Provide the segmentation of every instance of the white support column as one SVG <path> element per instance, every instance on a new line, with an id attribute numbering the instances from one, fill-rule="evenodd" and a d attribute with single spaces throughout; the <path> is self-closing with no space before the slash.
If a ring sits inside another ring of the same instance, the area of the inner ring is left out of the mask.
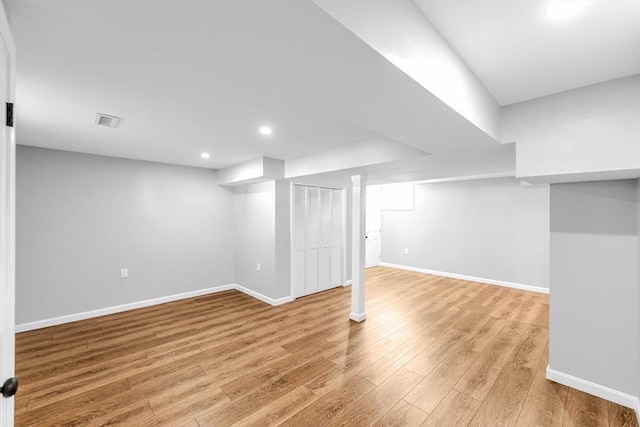
<path id="1" fill-rule="evenodd" d="M 351 177 L 352 183 L 352 276 L 351 303 L 351 308 L 350 319 L 359 322 L 366 320 L 365 305 L 365 234 L 366 230 L 365 226 L 366 212 L 366 189 L 367 175 L 355 175 Z"/>

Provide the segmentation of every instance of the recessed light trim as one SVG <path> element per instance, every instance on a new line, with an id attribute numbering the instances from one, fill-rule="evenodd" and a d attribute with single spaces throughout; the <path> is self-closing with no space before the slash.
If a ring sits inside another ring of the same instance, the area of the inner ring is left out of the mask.
<path id="1" fill-rule="evenodd" d="M 94 124 L 107 127 L 113 128 L 117 127 L 121 119 L 118 117 L 104 114 L 100 113 L 96 113 L 94 120 Z"/>
<path id="2" fill-rule="evenodd" d="M 273 132 L 272 128 L 268 126 L 263 126 L 259 128 L 259 133 L 266 136 L 269 135 L 271 135 Z"/>
<path id="3" fill-rule="evenodd" d="M 201 153 L 200 157 L 203 159 L 208 159 L 210 158 L 210 154 L 206 152 L 202 152 L 204 153 Z"/>
<path id="4" fill-rule="evenodd" d="M 587 5 L 590 1 L 576 0 L 551 0 L 544 11 L 546 15 L 549 19 L 557 21 L 565 20 L 573 17 L 579 14 Z"/>

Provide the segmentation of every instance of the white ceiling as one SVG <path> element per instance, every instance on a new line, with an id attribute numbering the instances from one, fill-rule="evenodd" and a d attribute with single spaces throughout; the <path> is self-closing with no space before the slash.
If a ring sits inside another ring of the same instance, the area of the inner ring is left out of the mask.
<path id="1" fill-rule="evenodd" d="M 513 147 L 505 148 L 456 113 L 310 1 L 94 0 L 8 0 L 13 33 L 18 50 L 16 117 L 18 143 L 72 151 L 209 168 L 221 168 L 261 156 L 290 159 L 341 146 L 375 140 L 407 144 L 434 155 L 426 159 L 408 160 L 370 169 L 378 182 L 422 179 L 510 170 L 514 167 Z M 510 1 L 418 1 L 418 4 L 502 105 L 640 71 L 640 53 L 628 50 L 640 42 L 638 24 L 630 30 L 629 22 L 639 10 L 633 5 L 623 20 L 617 11 L 627 6 L 615 5 L 607 13 L 597 4 L 586 15 L 597 13 L 616 25 L 616 31 L 605 31 L 608 27 L 592 17 L 588 20 L 591 30 L 575 23 L 563 29 L 538 21 L 542 2 Z M 122 117 L 119 129 L 102 128 L 92 124 L 95 112 Z M 266 123 L 274 128 L 273 136 L 263 137 L 257 129 Z M 200 159 L 200 152 L 212 153 L 209 160 Z M 591 63 L 593 54 L 601 58 Z"/>
<path id="2" fill-rule="evenodd" d="M 311 2 L 269 1 L 15 1 L 9 2 L 12 27 L 19 51 L 16 112 L 21 144 L 120 157 L 214 168 L 220 168 L 260 156 L 286 159 L 345 144 L 383 137 L 430 151 L 454 150 L 493 146 L 496 142 L 460 117 Z M 122 117 L 119 129 L 100 128 L 92 123 L 96 112 Z M 259 135 L 258 128 L 268 123 L 275 131 L 269 138 Z M 211 152 L 210 160 L 201 160 L 200 152 Z"/>
<path id="3" fill-rule="evenodd" d="M 16 110 L 19 123 L 18 143 L 121 157 L 217 168 L 263 155 L 281 158 L 296 152 L 303 154 L 317 148 L 367 138 L 370 132 L 297 103 L 287 85 L 287 79 L 296 79 L 295 74 L 315 65 L 312 54 L 335 43 L 349 42 L 340 31 L 325 31 L 333 24 L 320 13 L 310 17 L 307 10 L 290 11 L 308 26 L 305 40 L 295 39 L 301 21 L 284 22 L 287 16 L 279 7 L 241 7 L 216 1 L 215 7 L 207 7 L 206 3 L 190 3 L 188 8 L 178 2 L 74 2 L 16 1 L 9 3 L 13 30 L 19 52 Z M 98 112 L 120 116 L 122 120 L 117 130 L 93 126 L 93 115 Z M 274 127 L 273 136 L 263 137 L 257 131 L 264 123 Z M 298 59 L 300 66 L 288 72 L 289 55 Z M 210 152 L 212 156 L 207 162 L 199 158 L 200 152 Z M 304 55 L 300 41 L 310 52 Z M 326 39 L 318 38 L 323 33 L 329 33 Z"/>
<path id="4" fill-rule="evenodd" d="M 590 0 L 580 14 L 564 21 L 553 21 L 546 16 L 545 9 L 551 1 L 533 0 L 466 0 L 461 1 L 439 0 L 414 0 L 427 17 L 474 72 L 502 106 L 613 79 L 640 73 L 640 0 Z"/>

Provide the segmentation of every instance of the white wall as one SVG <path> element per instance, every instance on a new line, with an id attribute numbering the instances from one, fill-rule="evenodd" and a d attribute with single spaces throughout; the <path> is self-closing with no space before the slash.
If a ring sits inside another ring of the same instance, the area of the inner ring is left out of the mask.
<path id="1" fill-rule="evenodd" d="M 537 287 L 548 288 L 549 186 L 523 186 L 513 178 L 492 179 L 415 185 L 415 211 L 382 211 L 382 262 Z M 404 255 L 405 247 L 409 252 Z"/>
<path id="2" fill-rule="evenodd" d="M 640 74 L 515 104 L 502 108 L 502 137 L 504 142 L 516 142 L 516 176 L 531 182 L 565 182 L 631 178 L 640 178 Z"/>
<path id="3" fill-rule="evenodd" d="M 550 272 L 551 282 L 550 307 L 550 369 L 637 397 L 639 393 L 639 364 L 640 336 L 638 303 L 639 299 L 638 180 L 622 180 L 551 185 L 551 250 Z"/>
<path id="4" fill-rule="evenodd" d="M 236 243 L 235 250 L 236 262 L 235 281 L 239 284 L 266 295 L 274 285 L 275 275 L 275 180 L 238 187 L 235 190 L 235 231 L 234 236 Z M 257 263 L 261 263 L 261 271 L 257 272 Z"/>
<path id="5" fill-rule="evenodd" d="M 215 172 L 209 170 L 19 146 L 17 162 L 17 276 L 16 323 L 20 324 L 234 283 L 233 193 L 218 186 Z M 120 280 L 120 268 L 129 268 L 129 278 Z"/>
<path id="6" fill-rule="evenodd" d="M 289 182 L 269 181 L 236 187 L 235 192 L 235 231 L 234 238 L 236 242 L 235 249 L 236 262 L 235 275 L 237 284 L 272 299 L 278 299 L 290 296 L 290 227 L 289 223 L 290 207 L 290 186 Z M 257 263 L 261 263 L 261 271 L 257 271 Z"/>

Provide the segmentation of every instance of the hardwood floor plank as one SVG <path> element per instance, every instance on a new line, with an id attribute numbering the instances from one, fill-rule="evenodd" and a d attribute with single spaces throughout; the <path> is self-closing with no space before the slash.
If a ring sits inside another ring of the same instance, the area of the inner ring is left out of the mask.
<path id="1" fill-rule="evenodd" d="M 526 399 L 517 422 L 517 426 L 525 427 L 532 426 L 540 426 L 557 427 L 563 425 L 564 417 L 563 405 L 559 402 L 547 401 L 540 400 L 530 394 Z M 556 411 L 561 411 L 561 413 L 557 413 Z"/>
<path id="2" fill-rule="evenodd" d="M 519 365 L 526 366 L 535 369 L 544 350 L 548 348 L 548 332 L 541 327 L 534 325 L 529 328 L 525 335 L 525 338 L 516 347 L 511 356 L 510 361 Z"/>
<path id="3" fill-rule="evenodd" d="M 31 382 L 27 378 L 21 386 L 23 393 L 28 394 L 30 399 L 29 406 L 29 411 L 52 404 L 61 400 L 76 396 L 81 396 L 86 392 L 90 392 L 103 385 L 109 384 L 127 377 L 127 373 L 123 373 L 123 367 L 141 361 L 147 361 L 146 356 L 142 353 L 135 353 L 128 357 L 121 357 L 107 363 L 102 363 L 98 364 L 94 367 L 86 367 L 80 370 L 64 375 L 55 376 L 48 380 L 40 383 Z M 54 377 L 57 381 L 53 381 Z"/>
<path id="4" fill-rule="evenodd" d="M 239 352 L 233 353 L 224 358 L 204 361 L 200 365 L 210 379 L 220 384 L 229 383 L 251 372 L 256 372 L 264 367 L 273 363 L 277 363 L 291 354 L 280 347 L 267 348 L 266 348 L 256 356 L 255 351 Z"/>
<path id="5" fill-rule="evenodd" d="M 394 349 L 358 374 L 373 383 L 378 385 L 392 375 L 410 361 L 432 343 L 437 339 L 433 337 L 422 333 L 412 340 L 405 343 Z"/>
<path id="6" fill-rule="evenodd" d="M 427 375 L 456 349 L 470 334 L 453 329 L 451 329 L 441 337 L 427 347 L 409 362 L 405 366 L 406 368 L 424 376 Z"/>
<path id="7" fill-rule="evenodd" d="M 542 425 L 562 426 L 564 420 L 566 403 L 569 388 L 565 386 L 546 379 L 546 368 L 548 365 L 548 344 L 541 356 L 535 372 L 533 381 L 529 391 L 528 396 L 518 422 L 522 426 L 526 426 L 529 420 L 536 420 Z"/>
<path id="8" fill-rule="evenodd" d="M 213 426 L 230 425 L 242 419 L 283 396 L 308 381 L 327 372 L 336 366 L 333 363 L 321 357 L 317 357 L 294 368 L 272 379 L 265 384 L 232 401 L 195 419 L 202 426 Z"/>
<path id="9" fill-rule="evenodd" d="M 573 389 L 569 389 L 567 399 L 567 406 L 564 419 L 563 426 L 569 427 L 578 426 L 584 427 L 609 426 L 608 407 L 608 402 L 583 392 Z"/>
<path id="10" fill-rule="evenodd" d="M 135 402 L 131 405 L 127 405 L 96 419 L 92 420 L 86 425 L 92 427 L 100 427 L 126 425 L 138 425 L 153 417 L 154 415 L 148 402 L 144 400 Z"/>
<path id="11" fill-rule="evenodd" d="M 255 426 L 268 427 L 280 425 L 293 415 L 298 413 L 319 398 L 304 386 L 300 386 L 284 396 L 232 425 L 251 427 Z"/>
<path id="12" fill-rule="evenodd" d="M 422 425 L 424 427 L 449 427 L 464 426 L 468 425 L 480 406 L 481 402 L 469 397 L 462 393 L 451 390 L 428 417 Z"/>
<path id="13" fill-rule="evenodd" d="M 353 376 L 331 391 L 325 394 L 315 402 L 299 412 L 282 424 L 282 426 L 291 427 L 317 425 L 322 426 L 327 425 L 334 419 L 341 414 L 355 401 L 375 388 L 373 384 L 358 376 Z"/>
<path id="14" fill-rule="evenodd" d="M 124 380 L 107 384 L 77 396 L 73 396 L 16 416 L 16 425 L 21 426 L 66 425 L 78 425 L 87 424 L 118 410 L 127 405 L 132 405 L 145 400 L 143 397 L 132 395 L 127 381 Z"/>
<path id="15" fill-rule="evenodd" d="M 342 414 L 335 419 L 329 426 L 333 427 L 340 426 L 364 426 L 374 423 L 387 413 L 398 402 L 422 379 L 422 376 L 403 368 L 391 377 L 355 402 Z"/>
<path id="16" fill-rule="evenodd" d="M 400 400 L 390 411 L 374 424 L 374 427 L 389 427 L 412 426 L 417 426 L 421 425 L 428 415 L 428 414 L 417 408 L 404 400 Z"/>
<path id="17" fill-rule="evenodd" d="M 333 369 L 310 382 L 305 385 L 317 395 L 321 396 L 336 387 L 340 386 L 347 380 L 361 371 L 394 349 L 395 345 L 385 340 L 380 340 L 370 347 L 353 354 L 346 360 L 338 365 Z"/>
<path id="18" fill-rule="evenodd" d="M 607 402 L 608 407 L 609 419 L 609 427 L 637 427 L 637 424 L 635 420 L 635 414 L 634 410 L 617 404 L 612 402 Z"/>
<path id="19" fill-rule="evenodd" d="M 155 416 L 145 423 L 152 426 L 166 423 L 179 422 L 186 422 L 215 409 L 229 403 L 231 401 L 220 388 L 210 382 L 205 378 L 198 378 L 182 384 L 179 387 L 174 389 L 160 390 L 150 397 L 149 402 Z"/>
<path id="20" fill-rule="evenodd" d="M 488 392 L 493 385 L 500 372 L 501 372 L 515 348 L 515 347 L 508 345 L 509 341 L 500 337 L 496 337 L 488 347 L 482 352 L 456 384 L 455 389 L 466 394 L 476 400 L 481 401 L 485 398 Z"/>
<path id="21" fill-rule="evenodd" d="M 206 376 L 196 376 L 196 377 L 185 379 L 171 387 L 154 390 L 145 394 L 154 413 L 159 414 L 178 410 L 186 414 L 192 412 L 184 410 L 187 406 L 208 408 L 216 405 L 229 402 L 230 400 L 222 390 Z"/>
<path id="22" fill-rule="evenodd" d="M 405 398 L 405 400 L 427 413 L 431 413 L 440 403 L 445 396 L 451 391 L 454 386 L 477 357 L 477 353 L 473 348 L 473 340 L 466 343 L 444 360 L 421 381 Z"/>
<path id="23" fill-rule="evenodd" d="M 23 383 L 23 389 L 35 384 L 46 382 L 53 383 L 52 378 L 58 378 L 61 376 L 72 374 L 79 371 L 93 371 L 94 375 L 97 368 L 104 369 L 111 367 L 118 367 L 114 364 L 114 360 L 121 360 L 123 364 L 132 363 L 133 359 L 145 359 L 147 358 L 143 348 L 130 346 L 126 351 L 122 350 L 115 351 L 110 354 L 106 353 L 88 356 L 83 353 L 67 358 L 63 363 L 41 366 L 25 372 L 22 368 L 18 368 L 17 371 Z"/>
<path id="24" fill-rule="evenodd" d="M 230 399 L 234 400 L 282 376 L 283 372 L 287 372 L 297 367 L 302 363 L 300 358 L 290 354 L 288 357 L 278 360 L 268 366 L 264 366 L 258 373 L 250 372 L 236 380 L 223 384 L 222 388 Z M 332 362 L 331 367 L 335 366 Z"/>
<path id="25" fill-rule="evenodd" d="M 72 343 L 70 346 L 63 349 L 56 345 L 52 345 L 49 341 L 48 344 L 41 348 L 23 353 L 25 356 L 19 368 L 23 372 L 27 372 L 32 369 L 38 369 L 45 366 L 86 352 L 88 348 L 88 344 L 82 343 Z"/>
<path id="26" fill-rule="evenodd" d="M 24 398 L 16 396 L 15 400 L 14 401 L 14 410 L 16 415 L 20 415 L 26 412 L 27 412 L 30 400 L 29 396 L 24 397 Z"/>
<path id="27" fill-rule="evenodd" d="M 513 316 L 515 312 L 519 311 L 521 305 L 524 300 L 530 296 L 515 293 L 510 289 L 505 289 L 501 295 L 503 297 L 500 303 L 496 304 L 494 308 L 490 314 L 493 317 L 503 319 L 508 319 Z"/>
<path id="28" fill-rule="evenodd" d="M 469 425 L 472 426 L 491 426 L 496 425 L 503 426 L 516 424 L 521 410 L 525 400 L 532 381 L 534 373 L 531 368 L 511 362 L 508 362 L 499 375 L 480 406 L 476 414 Z"/>
<path id="29" fill-rule="evenodd" d="M 128 378 L 129 385 L 132 391 L 148 397 L 159 391 L 170 389 L 174 389 L 184 383 L 197 378 L 208 378 L 202 369 L 197 365 L 193 365 L 186 367 L 180 367 L 174 370 L 168 369 L 164 369 L 156 370 L 151 373 L 146 373 L 139 375 L 135 375 Z"/>

